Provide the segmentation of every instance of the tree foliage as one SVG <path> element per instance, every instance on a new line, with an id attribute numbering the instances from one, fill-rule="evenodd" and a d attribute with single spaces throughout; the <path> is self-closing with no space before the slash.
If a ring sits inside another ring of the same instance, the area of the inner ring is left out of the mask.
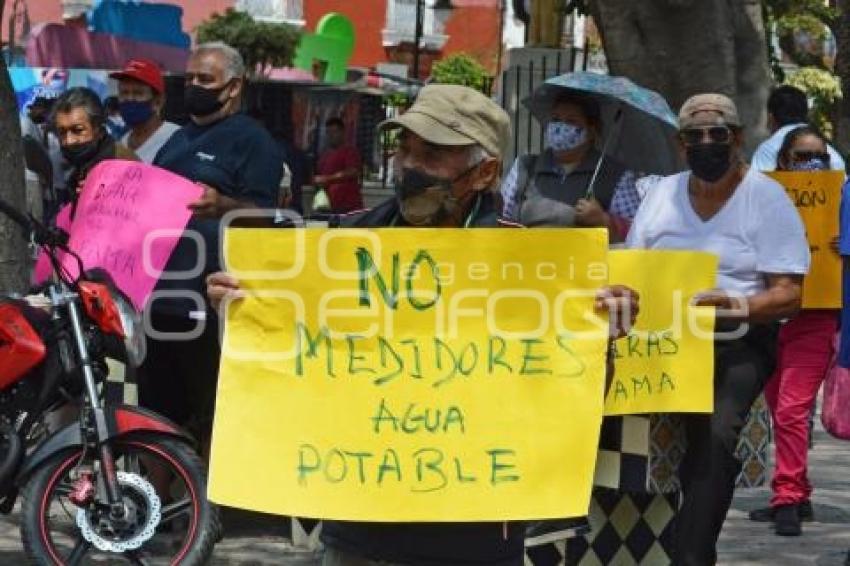
<path id="1" fill-rule="evenodd" d="M 774 27 L 782 51 L 797 65 L 804 67 L 813 67 L 831 71 L 831 67 L 825 57 L 824 45 L 830 34 L 835 32 L 839 24 L 840 11 L 836 8 L 826 5 L 823 1 L 811 0 L 762 0 L 769 30 Z M 784 81 L 782 69 L 774 63 L 774 75 L 778 82 Z"/>
<path id="2" fill-rule="evenodd" d="M 740 0 L 736 2 L 725 0 L 660 0 L 617 5 L 630 12 L 628 17 L 612 17 L 612 10 L 606 10 L 615 0 L 570 0 L 566 10 L 599 18 L 602 13 L 615 22 L 597 22 L 614 37 L 607 39 L 611 45 L 603 45 L 606 55 L 612 62 L 612 72 L 626 75 L 658 90 L 673 104 L 676 92 L 684 89 L 666 83 L 639 64 L 639 59 L 663 60 L 662 71 L 668 75 L 675 75 L 677 63 L 688 59 L 690 68 L 701 68 L 703 76 L 711 76 L 706 88 L 734 94 L 741 81 L 748 82 L 748 91 L 757 92 L 756 83 L 770 80 L 755 79 L 761 62 L 740 69 L 731 80 L 715 70 L 711 72 L 705 69 L 722 57 L 717 49 L 701 48 L 698 53 L 689 48 L 694 42 L 682 40 L 675 26 L 657 26 L 658 22 L 684 10 L 699 11 L 710 5 L 731 8 L 737 5 L 749 19 L 763 21 L 762 51 L 766 46 L 775 84 L 789 83 L 803 89 L 813 101 L 813 121 L 833 134 L 833 141 L 843 152 L 850 152 L 850 97 L 841 97 L 842 92 L 850 92 L 850 0 Z M 745 26 L 736 26 L 735 21 L 743 21 L 739 16 L 731 20 L 732 26 L 724 22 L 714 23 L 713 33 L 719 38 L 730 34 L 736 40 L 750 36 Z M 678 41 L 669 43 L 666 49 L 635 55 L 653 40 L 659 44 L 658 33 L 665 38 L 676 37 Z M 760 106 L 752 96 L 737 97 L 740 110 L 753 112 Z M 780 49 L 798 69 L 787 73 L 789 65 L 784 65 L 774 44 L 774 32 Z M 638 5 L 645 7 L 644 14 L 653 6 L 659 11 L 656 18 L 638 18 Z M 834 60 L 826 50 L 829 40 L 834 40 L 836 49 Z M 749 58 L 757 52 L 753 45 L 748 45 Z M 627 34 L 638 28 L 638 41 Z M 694 39 L 700 35 L 698 28 L 692 28 Z M 623 49 L 623 41 L 634 40 Z M 687 77 L 678 77 L 677 82 L 687 81 Z M 747 59 L 737 57 L 739 65 Z M 762 17 L 752 18 L 759 11 Z"/>
<path id="3" fill-rule="evenodd" d="M 300 31 L 293 25 L 256 21 L 247 13 L 229 9 L 223 14 L 215 14 L 208 20 L 199 25 L 197 31 L 198 42 L 222 41 L 237 49 L 244 59 L 250 73 L 254 73 L 258 67 L 263 72 L 269 68 L 291 66 L 300 36 Z"/>
<path id="4" fill-rule="evenodd" d="M 828 37 L 828 28 L 818 19 L 810 14 L 793 14 L 777 19 L 776 24 L 776 32 L 781 49 L 789 55 L 796 64 L 809 67 L 817 67 L 826 70 L 826 65 L 824 49 L 824 44 Z M 806 47 L 801 48 L 801 43 L 805 43 Z"/>
<path id="5" fill-rule="evenodd" d="M 462 53 L 454 53 L 435 63 L 432 68 L 432 79 L 434 83 L 449 84 L 457 84 L 470 87 L 485 93 L 489 77 L 487 70 L 470 55 Z"/>
<path id="6" fill-rule="evenodd" d="M 832 114 L 836 104 L 842 97 L 841 86 L 837 77 L 830 72 L 816 67 L 804 67 L 788 75 L 785 83 L 796 87 L 804 91 L 813 102 L 811 110 L 811 121 L 829 137 L 833 135 Z"/>
<path id="7" fill-rule="evenodd" d="M 771 10 L 775 18 L 791 18 L 803 15 L 809 16 L 816 19 L 828 28 L 834 31 L 839 24 L 840 16 L 840 9 L 822 0 L 762 0 L 766 7 Z"/>
<path id="8" fill-rule="evenodd" d="M 796 86 L 807 93 L 812 101 L 812 121 L 829 135 L 838 134 L 843 138 L 837 141 L 846 146 L 848 132 L 845 127 L 836 132 L 835 123 L 842 121 L 842 82 L 846 91 L 850 78 L 844 71 L 849 54 L 847 48 L 846 11 L 848 7 L 846 2 L 815 0 L 762 0 L 770 22 L 775 28 L 780 47 L 792 62 L 800 68 L 788 74 L 774 61 L 774 76 L 777 82 Z M 828 59 L 824 46 L 831 36 L 837 40 L 837 51 L 835 60 Z"/>

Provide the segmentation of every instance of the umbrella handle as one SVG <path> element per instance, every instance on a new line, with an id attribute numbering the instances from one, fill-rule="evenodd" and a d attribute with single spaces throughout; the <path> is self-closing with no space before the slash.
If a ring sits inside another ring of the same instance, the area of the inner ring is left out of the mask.
<path id="1" fill-rule="evenodd" d="M 589 200 L 594 198 L 594 188 L 597 180 L 610 143 L 615 134 L 615 131 L 621 120 L 623 115 L 622 104 L 619 104 L 616 111 L 610 131 L 604 142 L 600 157 L 598 161 L 584 197 Z"/>

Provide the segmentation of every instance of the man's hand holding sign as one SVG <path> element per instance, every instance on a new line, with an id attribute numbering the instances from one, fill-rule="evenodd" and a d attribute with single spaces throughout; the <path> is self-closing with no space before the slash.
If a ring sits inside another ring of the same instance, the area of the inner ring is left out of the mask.
<path id="1" fill-rule="evenodd" d="M 628 331 L 637 311 L 637 296 L 622 286 L 606 287 L 604 231 L 466 231 L 398 230 L 286 231 L 228 231 L 228 267 L 241 277 L 219 273 L 208 278 L 208 292 L 214 303 L 240 299 L 229 306 L 212 459 L 211 497 L 223 503 L 284 514 L 355 520 L 408 521 L 469 521 L 571 516 L 586 513 L 599 431 L 609 335 L 608 311 L 618 334 Z M 552 245 L 540 245 L 541 237 L 583 252 L 567 257 Z M 250 487 L 274 481 L 280 492 L 260 496 Z M 525 249 L 522 262 L 511 250 Z M 253 432 L 249 443 L 244 434 L 246 425 Z M 280 249 L 294 250 L 282 261 Z M 241 474 L 242 482 L 232 481 L 231 473 Z"/>
<path id="2" fill-rule="evenodd" d="M 657 412 L 697 412 L 710 413 L 712 408 L 714 309 L 705 307 L 732 308 L 725 301 L 730 299 L 725 295 L 704 291 L 716 285 L 717 258 L 713 254 L 681 251 L 616 250 L 609 253 L 610 279 L 621 281 L 640 292 L 643 298 L 643 312 L 627 337 L 614 343 L 614 365 L 613 380 L 606 396 L 606 415 L 622 415 Z"/>
<path id="3" fill-rule="evenodd" d="M 203 219 L 213 219 L 220 218 L 229 212 L 237 210 L 257 209 L 252 203 L 240 200 L 227 196 L 215 188 L 203 183 L 196 183 L 202 188 L 203 192 L 200 198 L 196 201 L 189 204 L 188 208 L 196 218 Z"/>

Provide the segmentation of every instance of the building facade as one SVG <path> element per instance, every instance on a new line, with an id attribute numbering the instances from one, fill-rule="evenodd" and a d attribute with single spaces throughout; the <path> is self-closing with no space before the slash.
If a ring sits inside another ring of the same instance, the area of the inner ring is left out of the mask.
<path id="1" fill-rule="evenodd" d="M 422 74 L 427 76 L 431 60 L 449 53 L 460 52 L 469 53 L 495 74 L 499 53 L 502 47 L 502 0 L 452 0 L 453 8 L 446 19 L 438 18 L 432 7 L 436 0 L 284 0 L 160 0 L 183 8 L 183 29 L 191 35 L 198 25 L 213 14 L 233 7 L 247 11 L 259 19 L 291 23 L 312 30 L 324 14 L 337 11 L 349 17 L 355 26 L 356 46 L 350 65 L 373 68 L 381 63 L 410 63 L 412 58 L 416 8 L 417 2 L 423 2 L 423 32 L 421 46 Z M 94 0 L 18 0 L 25 10 L 32 25 L 43 23 L 60 23 L 77 17 L 93 4 Z M 12 13 L 8 9 L 2 27 L 2 42 L 8 43 L 8 19 Z"/>

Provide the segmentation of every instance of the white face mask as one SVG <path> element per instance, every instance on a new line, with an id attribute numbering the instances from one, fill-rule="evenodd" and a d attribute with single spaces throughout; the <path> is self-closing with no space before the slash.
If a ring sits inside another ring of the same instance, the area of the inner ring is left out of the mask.
<path id="1" fill-rule="evenodd" d="M 587 142 L 588 138 L 588 132 L 585 128 L 561 121 L 551 121 L 547 124 L 545 138 L 546 147 L 556 151 L 568 151 L 576 149 Z"/>

